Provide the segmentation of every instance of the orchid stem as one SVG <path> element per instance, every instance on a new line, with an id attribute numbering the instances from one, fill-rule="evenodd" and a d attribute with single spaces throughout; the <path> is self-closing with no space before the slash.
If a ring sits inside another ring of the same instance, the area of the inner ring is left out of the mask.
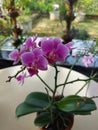
<path id="1" fill-rule="evenodd" d="M 37 76 L 43 83 L 52 93 L 54 92 L 46 82 L 37 74 Z"/>
<path id="2" fill-rule="evenodd" d="M 55 81 L 55 85 L 53 95 L 53 99 L 54 99 L 57 88 L 57 84 L 58 72 L 59 72 L 57 67 L 55 63 L 54 65 L 55 71 L 55 78 L 54 76 Z"/>
<path id="3" fill-rule="evenodd" d="M 75 62 L 71 67 L 69 71 L 67 76 L 63 85 L 62 94 L 63 96 L 65 86 L 67 82 L 71 72 L 74 66 L 77 62 L 79 59 L 78 57 Z"/>
<path id="4" fill-rule="evenodd" d="M 75 95 L 76 95 L 83 90 L 86 85 L 87 85 L 89 81 L 88 81 L 81 87 L 83 88 L 81 88 L 77 91 Z"/>
<path id="5" fill-rule="evenodd" d="M 86 96 L 90 85 L 90 80 L 87 87 L 86 94 L 85 94 Z M 92 70 L 90 75 L 90 79 L 93 75 L 95 74 L 93 74 L 94 70 Z M 95 67 L 96 61 L 94 61 L 94 69 Z M 96 75 L 95 76 L 98 74 L 96 73 L 95 72 Z"/>
<path id="6" fill-rule="evenodd" d="M 13 76 L 9 76 L 7 81 L 5 82 L 10 82 L 12 79 L 17 77 L 18 75 L 19 74 L 25 70 L 27 68 L 22 66 L 21 65 L 21 70 L 20 70 L 14 75 Z"/>

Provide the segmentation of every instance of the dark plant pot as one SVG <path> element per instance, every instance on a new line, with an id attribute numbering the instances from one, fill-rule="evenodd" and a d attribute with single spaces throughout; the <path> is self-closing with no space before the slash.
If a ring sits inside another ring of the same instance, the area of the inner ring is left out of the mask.
<path id="1" fill-rule="evenodd" d="M 70 114 L 69 117 L 67 117 L 69 121 L 69 123 L 68 123 L 66 128 L 62 129 L 65 130 L 71 130 L 74 122 L 74 115 L 72 114 Z M 54 123 L 54 125 L 50 125 L 46 128 L 40 128 L 40 130 L 58 130 L 55 125 Z M 68 115 L 67 114 L 67 116 L 68 116 Z"/>
<path id="2" fill-rule="evenodd" d="M 66 120 L 65 125 L 66 123 L 66 127 L 63 122 L 62 124 L 62 121 L 59 120 L 60 123 L 61 121 L 60 126 L 61 129 L 58 128 L 57 123 L 58 121 L 55 120 L 55 123 L 51 125 L 51 124 L 46 127 L 43 127 L 39 129 L 42 130 L 71 130 L 72 127 L 74 122 L 74 115 L 71 113 L 68 113 L 64 114 L 64 120 Z M 55 97 L 55 100 L 58 101 L 62 99 L 64 97 L 60 95 L 59 95 Z"/>

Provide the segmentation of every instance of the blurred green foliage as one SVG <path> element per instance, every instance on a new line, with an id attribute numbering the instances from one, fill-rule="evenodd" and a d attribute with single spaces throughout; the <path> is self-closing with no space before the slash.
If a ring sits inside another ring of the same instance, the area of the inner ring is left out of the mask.
<path id="1" fill-rule="evenodd" d="M 36 10 L 37 10 L 41 12 L 42 13 L 50 13 L 48 12 L 52 10 L 52 5 L 56 3 L 60 5 L 61 6 L 64 1 L 65 0 L 22 0 L 24 1 L 20 0 L 15 0 L 15 4 L 18 9 L 23 8 L 25 13 L 26 14 L 31 13 L 32 9 L 33 11 Z M 78 0 L 78 1 L 74 8 L 75 8 L 76 11 L 80 11 L 81 10 L 87 13 L 88 14 L 98 14 L 98 0 Z M 3 3 L 4 7 L 8 7 L 8 6 L 10 3 L 11 2 L 7 0 L 3 0 Z"/>
<path id="2" fill-rule="evenodd" d="M 78 0 L 78 1 L 75 7 L 76 11 L 83 11 L 87 14 L 92 15 L 93 14 L 94 15 L 98 15 L 98 0 Z"/>

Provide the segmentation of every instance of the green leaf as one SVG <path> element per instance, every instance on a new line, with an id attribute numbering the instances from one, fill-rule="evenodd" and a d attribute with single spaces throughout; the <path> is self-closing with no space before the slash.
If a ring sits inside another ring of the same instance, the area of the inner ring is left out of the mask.
<path id="1" fill-rule="evenodd" d="M 71 95 L 71 96 L 64 97 L 62 100 L 57 102 L 56 104 L 59 109 L 66 112 L 72 112 L 76 114 L 80 114 L 81 116 L 81 114 L 86 115 L 84 114 L 89 114 L 92 112 L 90 111 L 96 110 L 96 106 L 94 101 L 90 98 L 85 97 L 85 98 L 75 95 Z"/>
<path id="2" fill-rule="evenodd" d="M 76 115 L 91 115 L 91 111 L 77 111 L 73 113 Z"/>
<path id="3" fill-rule="evenodd" d="M 70 95 L 72 96 L 68 96 L 63 98 L 59 101 L 57 103 L 57 107 L 62 110 L 67 112 L 71 112 L 76 110 L 79 109 L 80 105 L 78 106 L 77 104 L 80 100 L 81 98 L 80 97 L 75 95 Z M 85 105 L 83 104 L 85 103 L 81 102 L 81 106 Z"/>
<path id="4" fill-rule="evenodd" d="M 34 121 L 35 125 L 38 126 L 42 126 L 43 127 L 47 125 L 51 122 L 51 113 L 49 112 L 41 112 L 36 118 Z M 53 119 L 53 118 L 52 117 L 52 119 Z"/>
<path id="5" fill-rule="evenodd" d="M 42 110 L 41 108 L 36 108 L 35 106 L 35 108 L 30 105 L 29 105 L 24 102 L 19 105 L 18 106 L 16 109 L 16 116 L 19 117 L 29 114 L 34 112 L 38 112 Z"/>
<path id="6" fill-rule="evenodd" d="M 91 111 L 96 110 L 96 106 L 94 101 L 90 98 L 85 97 L 87 98 L 82 98 L 82 101 L 85 103 L 84 106 L 79 108 L 78 111 Z"/>
<path id="7" fill-rule="evenodd" d="M 49 99 L 50 101 L 50 96 L 44 93 L 40 92 L 33 92 L 31 93 L 26 97 L 25 102 L 30 105 L 36 107 L 40 108 L 44 108 L 50 105 Z"/>
<path id="8" fill-rule="evenodd" d="M 21 116 L 36 112 L 43 111 L 49 108 L 50 107 L 49 98 L 50 98 L 47 94 L 40 92 L 33 92 L 29 94 L 26 98 L 24 102 L 19 105 L 16 109 L 16 115 L 17 117 L 21 117 Z"/>

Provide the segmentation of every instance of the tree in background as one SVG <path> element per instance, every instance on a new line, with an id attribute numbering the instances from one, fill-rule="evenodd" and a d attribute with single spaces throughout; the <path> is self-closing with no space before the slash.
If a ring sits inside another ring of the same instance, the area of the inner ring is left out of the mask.
<path id="1" fill-rule="evenodd" d="M 65 0 L 64 2 L 66 10 L 66 15 L 65 13 L 66 17 L 66 20 L 65 18 L 66 22 L 66 28 L 62 37 L 63 41 L 64 45 L 65 44 L 71 41 L 73 38 L 72 34 L 70 28 L 71 30 L 71 24 L 75 17 L 73 12 L 73 8 L 74 4 L 79 0 Z"/>

